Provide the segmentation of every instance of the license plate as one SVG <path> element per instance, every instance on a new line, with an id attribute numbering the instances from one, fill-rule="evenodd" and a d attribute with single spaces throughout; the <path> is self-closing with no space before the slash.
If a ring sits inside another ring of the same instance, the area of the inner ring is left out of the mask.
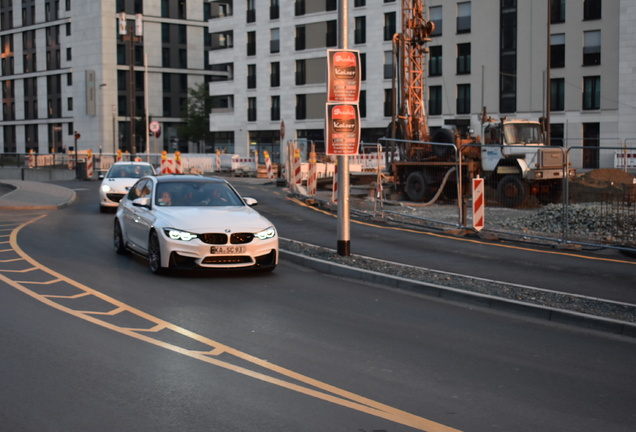
<path id="1" fill-rule="evenodd" d="M 210 249 L 210 253 L 213 254 L 225 254 L 229 255 L 236 254 L 240 254 L 245 253 L 246 249 L 246 246 L 212 246 Z"/>

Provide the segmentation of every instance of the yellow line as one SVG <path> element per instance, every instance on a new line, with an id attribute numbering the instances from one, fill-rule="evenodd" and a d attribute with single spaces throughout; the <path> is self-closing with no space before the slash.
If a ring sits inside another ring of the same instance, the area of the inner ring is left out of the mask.
<path id="1" fill-rule="evenodd" d="M 352 220 L 351 222 L 361 225 L 382 229 L 400 231 L 441 238 L 458 241 L 467 242 L 494 247 L 504 248 L 527 251 L 536 253 L 566 256 L 583 259 L 597 261 L 609 262 L 636 265 L 636 261 L 630 261 L 599 257 L 595 257 L 557 251 L 548 251 L 519 246 L 509 245 L 487 242 L 479 240 L 469 239 L 427 232 L 405 228 L 395 227 L 391 227 L 360 221 Z M 337 218 L 337 216 L 330 212 L 310 206 L 295 198 L 287 198 L 300 205 L 311 209 L 317 212 L 322 213 Z"/>
<path id="2" fill-rule="evenodd" d="M 17 282 L 0 273 L 1 280 L 33 298 L 54 308 L 92 323 L 128 336 L 228 370 L 316 398 L 421 430 L 432 432 L 457 432 L 458 430 L 397 409 L 275 365 L 267 361 L 250 355 L 143 312 L 60 274 L 38 263 L 22 251 L 17 242 L 17 235 L 22 228 L 44 217 L 42 215 L 17 227 L 11 234 L 11 244 L 14 250 L 27 261 L 38 268 L 83 291 L 127 311 L 156 324 L 151 330 L 123 328 L 92 316 L 96 312 L 80 312 L 52 301 L 50 296 L 44 296 L 34 292 Z M 152 338 L 144 333 L 163 328 L 168 329 L 209 346 L 214 349 L 205 352 L 190 350 Z M 209 357 L 223 352 L 227 353 L 258 366 L 305 384 L 309 387 L 293 383 L 223 361 Z"/>

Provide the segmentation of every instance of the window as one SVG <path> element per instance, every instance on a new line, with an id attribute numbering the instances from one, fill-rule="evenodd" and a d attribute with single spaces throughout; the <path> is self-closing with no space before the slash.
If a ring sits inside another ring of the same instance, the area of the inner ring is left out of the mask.
<path id="1" fill-rule="evenodd" d="M 384 36 L 383 40 L 388 41 L 392 41 L 393 37 L 396 32 L 396 13 L 394 12 L 384 13 L 384 30 L 383 28 Z"/>
<path id="2" fill-rule="evenodd" d="M 442 86 L 429 86 L 429 115 L 442 115 Z"/>
<path id="3" fill-rule="evenodd" d="M 66 59 L 67 61 L 71 61 L 72 59 L 72 50 L 71 48 L 67 48 L 66 51 Z"/>
<path id="4" fill-rule="evenodd" d="M 359 100 L 359 109 L 360 117 L 362 118 L 366 118 L 367 114 L 366 109 L 366 91 L 362 90 L 360 91 Z"/>
<path id="5" fill-rule="evenodd" d="M 73 111 L 73 98 L 68 97 L 67 100 L 68 111 Z"/>
<path id="6" fill-rule="evenodd" d="M 583 66 L 600 65 L 601 63 L 601 31 L 585 31 L 584 34 L 583 61 Z"/>
<path id="7" fill-rule="evenodd" d="M 551 79 L 550 98 L 550 111 L 564 111 L 565 91 L 565 80 L 562 78 L 555 79 Z"/>
<path id="8" fill-rule="evenodd" d="M 256 21 L 256 12 L 255 8 L 254 3 L 255 0 L 247 0 L 246 23 L 251 23 Z"/>
<path id="9" fill-rule="evenodd" d="M 466 2 L 464 3 L 459 3 L 457 11 L 457 33 L 469 33 L 471 30 L 471 2 Z"/>
<path id="10" fill-rule="evenodd" d="M 565 0 L 551 0 L 551 4 L 550 19 L 551 24 L 564 23 L 565 21 Z"/>
<path id="11" fill-rule="evenodd" d="M 279 19 L 280 12 L 279 11 L 279 0 L 270 0 L 270 20 L 274 20 Z"/>
<path id="12" fill-rule="evenodd" d="M 305 14 L 305 0 L 295 0 L 294 6 L 295 16 L 301 16 Z"/>
<path id="13" fill-rule="evenodd" d="M 272 121 L 276 121 L 280 120 L 280 96 L 272 96 L 271 99 L 271 109 L 270 118 Z"/>
<path id="14" fill-rule="evenodd" d="M 442 76 L 442 45 L 437 45 L 439 46 L 434 46 L 430 47 L 429 64 L 429 76 Z"/>
<path id="15" fill-rule="evenodd" d="M 596 110 L 600 109 L 600 76 L 593 76 L 589 77 L 583 77 L 583 110 Z"/>
<path id="16" fill-rule="evenodd" d="M 601 19 L 602 15 L 602 0 L 584 0 L 584 20 L 596 20 Z"/>
<path id="17" fill-rule="evenodd" d="M 336 47 L 338 43 L 338 33 L 337 20 L 327 21 L 326 47 Z"/>
<path id="18" fill-rule="evenodd" d="M 270 86 L 273 87 L 279 87 L 280 85 L 280 63 L 278 62 L 272 62 L 270 65 Z"/>
<path id="19" fill-rule="evenodd" d="M 385 51 L 384 54 L 384 76 L 383 74 L 384 79 L 391 79 L 393 75 L 393 51 Z"/>
<path id="20" fill-rule="evenodd" d="M 441 36 L 442 34 L 443 23 L 442 14 L 442 6 L 437 6 L 429 8 L 430 19 L 434 24 L 435 28 L 431 35 L 432 36 Z"/>
<path id="21" fill-rule="evenodd" d="M 600 144 L 599 140 L 600 134 L 600 127 L 599 123 L 583 123 L 583 144 L 584 148 L 583 153 L 583 168 L 588 169 L 594 169 L 599 168 L 599 150 Z"/>
<path id="22" fill-rule="evenodd" d="M 556 34 L 550 36 L 550 64 L 551 68 L 561 68 L 565 67 L 565 34 Z"/>
<path id="23" fill-rule="evenodd" d="M 297 51 L 304 50 L 305 48 L 305 27 L 303 26 L 296 26 L 295 31 L 295 50 Z"/>
<path id="24" fill-rule="evenodd" d="M 363 17 L 355 17 L 355 23 L 354 40 L 356 44 L 362 44 L 366 42 L 366 19 L 363 15 Z"/>
<path id="25" fill-rule="evenodd" d="M 276 53 L 280 52 L 280 33 L 279 28 L 274 28 L 270 30 L 270 53 Z"/>
<path id="26" fill-rule="evenodd" d="M 354 3 L 354 7 L 361 7 L 366 5 L 366 0 L 355 0 Z"/>
<path id="27" fill-rule="evenodd" d="M 307 112 L 306 101 L 306 95 L 302 94 L 296 96 L 296 119 L 298 120 L 302 120 L 306 119 Z"/>
<path id="28" fill-rule="evenodd" d="M 247 54 L 248 56 L 252 56 L 256 55 L 256 32 L 254 31 L 249 31 L 251 32 L 247 32 Z"/>
<path id="29" fill-rule="evenodd" d="M 469 43 L 457 44 L 457 74 L 469 74 L 471 71 L 471 44 Z"/>
<path id="30" fill-rule="evenodd" d="M 248 89 L 252 89 L 256 88 L 256 66 L 257 65 L 251 64 L 246 67 L 248 68 L 247 75 L 247 87 Z"/>
<path id="31" fill-rule="evenodd" d="M 253 122 L 257 120 L 257 115 L 256 98 L 254 97 L 249 97 L 248 100 L 248 105 L 247 120 L 251 122 Z"/>
<path id="32" fill-rule="evenodd" d="M 366 81 L 366 53 L 360 53 L 360 63 L 361 77 L 361 81 Z"/>
<path id="33" fill-rule="evenodd" d="M 458 84 L 457 87 L 457 114 L 470 114 L 471 99 L 470 84 Z"/>
<path id="34" fill-rule="evenodd" d="M 384 92 L 384 113 L 383 113 L 385 117 L 392 117 L 393 115 L 393 103 L 392 90 L 390 89 L 385 89 Z"/>
<path id="35" fill-rule="evenodd" d="M 306 84 L 306 61 L 303 59 L 296 61 L 296 65 L 295 82 L 296 85 L 302 85 Z"/>

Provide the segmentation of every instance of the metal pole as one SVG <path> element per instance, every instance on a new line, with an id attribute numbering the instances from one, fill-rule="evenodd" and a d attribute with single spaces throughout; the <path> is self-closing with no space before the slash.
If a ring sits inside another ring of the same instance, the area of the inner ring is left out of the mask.
<path id="1" fill-rule="evenodd" d="M 145 105 L 146 127 L 146 132 L 145 136 L 146 144 L 145 150 L 146 152 L 147 162 L 150 162 L 150 150 L 149 127 L 149 104 L 148 81 L 148 57 L 147 52 L 144 56 L 145 80 L 145 86 L 144 93 Z"/>
<path id="2" fill-rule="evenodd" d="M 342 256 L 350 256 L 350 215 L 349 196 L 350 192 L 349 177 L 349 160 L 348 156 L 338 156 L 338 199 L 337 214 L 338 218 L 337 245 L 337 253 Z M 339 48 L 344 49 L 348 49 L 348 0 L 339 0 Z"/>
<path id="3" fill-rule="evenodd" d="M 546 103 L 545 126 L 545 134 L 546 132 L 545 143 L 549 147 L 551 144 L 550 118 L 551 104 L 551 75 L 550 71 L 551 67 L 551 30 L 550 26 L 551 16 L 551 0 L 547 0 L 547 50 L 546 85 Z"/>

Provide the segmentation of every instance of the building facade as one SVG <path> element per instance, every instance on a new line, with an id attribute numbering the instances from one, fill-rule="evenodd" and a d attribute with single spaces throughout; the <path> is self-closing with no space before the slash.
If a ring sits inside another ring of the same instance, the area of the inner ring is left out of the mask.
<path id="1" fill-rule="evenodd" d="M 42 154 L 73 149 L 111 153 L 119 149 L 135 152 L 170 150 L 208 152 L 220 149 L 245 156 L 267 149 L 279 160 L 283 141 L 303 138 L 321 143 L 324 136 L 328 49 L 338 48 L 338 5 L 348 3 L 348 48 L 361 52 L 362 80 L 360 103 L 363 142 L 374 143 L 386 134 L 393 112 L 393 35 L 401 30 L 402 0 L 168 0 L 154 1 L 132 0 L 0 0 L 0 21 L 2 108 L 0 120 L 0 151 L 6 153 L 36 151 Z M 636 40 L 633 36 L 636 8 L 633 0 L 488 0 L 472 1 L 424 0 L 426 17 L 435 23 L 425 64 L 425 94 L 429 128 L 447 127 L 478 132 L 482 114 L 532 119 L 549 118 L 551 144 L 572 147 L 636 146 Z M 190 90 L 203 83 L 208 87 L 213 106 L 209 115 L 212 138 L 204 145 L 185 142 L 179 135 L 181 108 Z M 159 122 L 162 128 L 160 138 L 146 138 L 146 119 Z M 592 168 L 600 162 L 593 157 L 581 163 Z M 75 131 L 82 135 L 76 144 Z M 143 36 L 134 36 L 139 27 Z"/>
<path id="2" fill-rule="evenodd" d="M 550 144 L 570 147 L 607 147 L 636 145 L 635 105 L 636 53 L 631 29 L 634 25 L 636 5 L 630 0 L 550 0 L 551 10 L 546 0 L 497 0 L 461 1 L 424 0 L 426 17 L 435 23 L 427 54 L 425 94 L 429 128 L 449 127 L 479 133 L 482 115 L 536 120 L 550 119 Z M 213 49 L 209 53 L 211 67 L 226 74 L 210 84 L 210 93 L 217 100 L 210 119 L 216 141 L 230 145 L 234 153 L 247 154 L 258 149 L 277 149 L 280 143 L 280 124 L 285 124 L 284 140 L 305 138 L 318 141 L 323 139 L 326 95 L 326 50 L 338 47 L 338 1 L 245 1 L 213 0 L 210 23 Z M 401 30 L 402 2 L 393 0 L 349 0 L 348 49 L 360 50 L 363 68 L 360 107 L 364 142 L 374 142 L 386 133 L 392 116 L 393 33 Z M 580 163 L 590 168 L 600 163 L 595 157 Z"/>
<path id="3" fill-rule="evenodd" d="M 207 53 L 210 48 L 207 30 L 210 4 L 202 0 L 172 1 L 111 0 L 107 1 L 72 0 L 0 0 L 0 36 L 2 61 L 0 77 L 3 108 L 0 120 L 0 151 L 7 153 L 24 153 L 33 150 L 39 154 L 72 150 L 77 145 L 78 150 L 111 153 L 119 150 L 132 152 L 159 151 L 163 149 L 187 151 L 193 146 L 179 140 L 178 127 L 181 123 L 181 106 L 187 97 L 189 89 L 210 80 L 214 73 L 206 64 Z M 146 117 L 159 122 L 162 127 L 160 138 L 146 140 Z M 127 35 L 120 34 L 125 28 Z"/>

